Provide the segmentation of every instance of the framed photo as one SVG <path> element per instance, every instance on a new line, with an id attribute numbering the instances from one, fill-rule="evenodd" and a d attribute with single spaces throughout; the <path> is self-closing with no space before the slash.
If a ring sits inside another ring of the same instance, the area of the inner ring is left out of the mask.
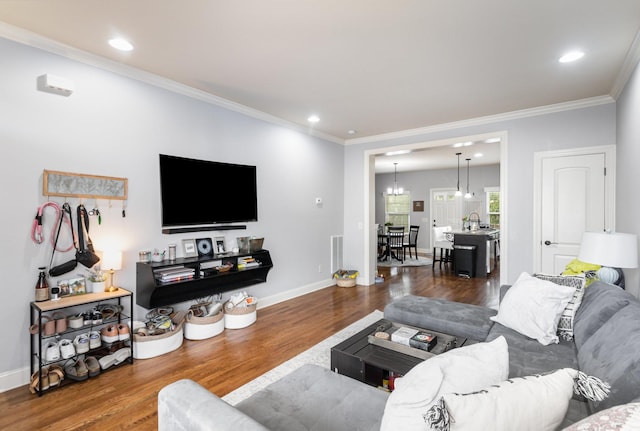
<path id="1" fill-rule="evenodd" d="M 213 255 L 214 253 L 213 246 L 211 238 L 198 238 L 200 239 L 196 239 L 196 245 L 199 257 L 200 256 L 206 256 Z"/>
<path id="2" fill-rule="evenodd" d="M 227 252 L 225 241 L 225 237 L 216 237 L 215 240 L 215 251 L 214 249 L 215 254 L 222 254 Z"/>
<path id="3" fill-rule="evenodd" d="M 60 289 L 59 296 L 61 297 L 77 295 L 84 294 L 86 293 L 86 282 L 84 277 L 72 278 L 74 279 L 62 280 L 58 281 L 58 286 Z"/>
<path id="4" fill-rule="evenodd" d="M 423 212 L 424 210 L 424 201 L 413 201 L 413 211 L 416 212 Z"/>
<path id="5" fill-rule="evenodd" d="M 198 256 L 198 252 L 196 247 L 196 243 L 194 239 L 183 239 L 182 242 L 183 247 L 184 257 L 196 257 Z"/>

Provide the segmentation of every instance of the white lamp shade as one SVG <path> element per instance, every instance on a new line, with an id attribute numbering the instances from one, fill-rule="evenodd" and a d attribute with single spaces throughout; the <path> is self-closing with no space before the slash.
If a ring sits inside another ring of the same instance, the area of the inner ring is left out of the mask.
<path id="1" fill-rule="evenodd" d="M 122 270 L 122 251 L 107 250 L 103 252 L 102 260 L 100 265 L 103 270 Z"/>
<path id="2" fill-rule="evenodd" d="M 615 268 L 638 268 L 638 254 L 637 235 L 624 233 L 592 232 L 584 232 L 583 235 L 578 260 L 588 263 Z"/>

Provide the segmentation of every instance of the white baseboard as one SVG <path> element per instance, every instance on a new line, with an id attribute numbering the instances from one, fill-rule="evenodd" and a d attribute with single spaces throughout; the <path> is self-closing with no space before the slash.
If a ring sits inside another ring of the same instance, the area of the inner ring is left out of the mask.
<path id="1" fill-rule="evenodd" d="M 284 292 L 264 298 L 259 298 L 258 309 L 263 308 L 319 290 L 335 284 L 334 279 L 328 279 Z M 0 393 L 22 386 L 29 384 L 30 380 L 30 371 L 29 367 L 25 367 L 0 374 Z"/>
<path id="2" fill-rule="evenodd" d="M 10 371 L 0 374 L 0 393 L 22 386 L 27 385 L 30 381 L 30 371 L 29 367 L 19 369 Z"/>

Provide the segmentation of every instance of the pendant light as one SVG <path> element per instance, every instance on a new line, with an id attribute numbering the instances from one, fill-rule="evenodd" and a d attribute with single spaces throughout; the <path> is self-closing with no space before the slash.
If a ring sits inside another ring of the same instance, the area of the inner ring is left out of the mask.
<path id="1" fill-rule="evenodd" d="M 455 196 L 460 197 L 458 196 L 462 196 L 462 192 L 460 190 L 460 155 L 463 153 L 459 152 L 457 153 L 456 153 L 458 160 L 457 182 L 457 191 L 455 192 Z"/>
<path id="2" fill-rule="evenodd" d="M 469 163 L 471 159 L 470 158 L 466 158 L 467 164 L 467 190 L 465 195 L 465 199 L 470 199 L 472 196 L 469 191 Z"/>
<path id="3" fill-rule="evenodd" d="M 387 189 L 387 193 L 390 195 L 402 195 L 403 193 L 403 188 L 399 188 L 397 184 L 397 164 L 399 163 L 394 163 L 394 181 L 393 188 L 391 188 L 391 187 Z"/>

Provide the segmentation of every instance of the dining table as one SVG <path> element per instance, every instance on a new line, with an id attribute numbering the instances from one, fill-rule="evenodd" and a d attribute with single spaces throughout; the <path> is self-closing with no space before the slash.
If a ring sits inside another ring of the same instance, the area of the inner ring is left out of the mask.
<path id="1" fill-rule="evenodd" d="M 401 261 L 403 260 L 397 256 L 389 247 L 390 241 L 389 239 L 392 234 L 388 232 L 378 232 L 378 261 L 390 261 L 394 259 Z M 403 236 L 403 238 L 408 235 L 406 232 Z"/>

